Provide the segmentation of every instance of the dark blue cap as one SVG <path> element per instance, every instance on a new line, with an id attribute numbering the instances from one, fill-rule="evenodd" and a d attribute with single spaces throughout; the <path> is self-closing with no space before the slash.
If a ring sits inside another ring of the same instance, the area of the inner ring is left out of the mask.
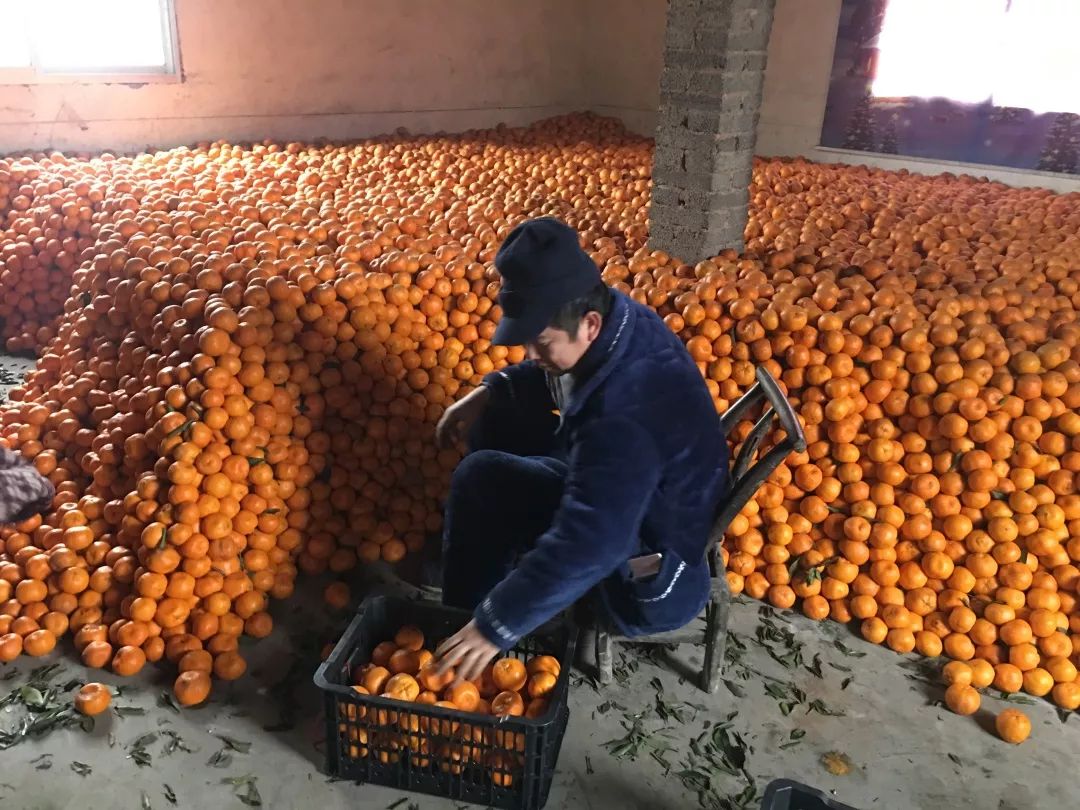
<path id="1" fill-rule="evenodd" d="M 547 328 L 561 306 L 586 294 L 602 281 L 598 266 L 580 246 L 577 232 L 552 216 L 528 220 L 513 229 L 501 246 L 495 258 L 495 264 L 503 280 L 498 303 L 504 312 L 491 341 L 496 345 L 521 345 L 533 340 Z"/>

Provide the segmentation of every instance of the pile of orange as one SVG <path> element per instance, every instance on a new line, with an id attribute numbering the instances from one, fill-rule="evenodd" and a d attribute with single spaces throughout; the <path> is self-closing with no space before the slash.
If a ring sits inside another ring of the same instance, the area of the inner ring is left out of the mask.
<path id="1" fill-rule="evenodd" d="M 82 655 L 127 674 L 152 661 L 204 650 L 214 662 L 183 673 L 193 700 L 205 691 L 202 675 L 236 676 L 239 637 L 269 634 L 268 599 L 289 597 L 297 573 L 341 572 L 416 551 L 441 524 L 439 505 L 458 454 L 436 449 L 431 432 L 442 411 L 490 371 L 521 359 L 521 350 L 492 346 L 498 282 L 492 261 L 501 239 L 524 218 L 551 214 L 573 225 L 610 284 L 655 309 L 688 346 L 720 411 L 748 389 L 760 364 L 781 380 L 806 427 L 809 449 L 781 466 L 730 527 L 723 547 L 732 589 L 821 620 L 856 621 L 869 641 L 991 667 L 1001 688 L 1047 694 L 1067 709 L 1079 705 L 1080 574 L 1080 416 L 1080 199 L 946 175 L 931 177 L 795 161 L 759 161 L 754 169 L 746 247 L 692 265 L 646 246 L 651 145 L 607 119 L 570 115 L 534 125 L 435 137 L 391 136 L 346 146 L 208 144 L 131 157 L 36 154 L 0 160 L 0 328 L 9 349 L 37 351 L 38 367 L 0 412 L 0 437 L 56 482 L 59 494 L 47 515 L 0 532 L 0 659 L 48 652 L 61 634 L 91 628 Z"/>
<path id="2" fill-rule="evenodd" d="M 353 690 L 359 694 L 378 696 L 405 703 L 419 703 L 482 716 L 543 718 L 562 667 L 556 658 L 540 654 L 525 661 L 508 656 L 495 661 L 474 681 L 458 680 L 452 667 L 441 675 L 434 665 L 432 652 L 424 647 L 424 634 L 409 624 L 400 628 L 393 639 L 380 643 L 372 650 L 369 662 L 355 669 Z M 371 753 L 370 744 L 381 762 L 395 762 L 410 751 L 419 767 L 428 767 L 433 759 L 443 771 L 458 774 L 470 763 L 492 767 L 491 779 L 500 786 L 512 785 L 515 769 L 523 766 L 519 755 L 524 749 L 524 735 L 477 725 L 419 717 L 413 714 L 346 704 L 341 706 L 339 730 L 351 758 L 365 758 Z M 371 732 L 344 721 L 365 721 L 377 728 Z"/>

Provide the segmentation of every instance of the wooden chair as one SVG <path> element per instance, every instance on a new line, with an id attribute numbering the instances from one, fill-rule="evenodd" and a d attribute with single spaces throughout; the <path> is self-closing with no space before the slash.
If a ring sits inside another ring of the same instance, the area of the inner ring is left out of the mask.
<path id="1" fill-rule="evenodd" d="M 725 652 L 730 594 L 720 548 L 721 541 L 729 524 L 777 467 L 791 452 L 803 452 L 806 448 L 805 434 L 792 407 L 769 372 L 760 366 L 756 371 L 756 383 L 719 417 L 724 436 L 728 436 L 752 408 L 765 400 L 767 406 L 744 442 L 732 465 L 730 490 L 726 499 L 719 507 L 710 536 L 707 551 L 711 576 L 711 595 L 705 611 L 706 627 L 704 633 L 705 654 L 699 685 L 705 691 L 713 694 L 719 687 Z M 596 662 L 602 685 L 612 681 L 612 634 L 592 621 L 584 630 L 594 634 Z M 667 633 L 624 639 L 638 644 L 701 644 L 703 634 L 688 627 Z M 755 463 L 751 463 L 759 445 L 777 421 L 786 433 L 786 437 Z"/>

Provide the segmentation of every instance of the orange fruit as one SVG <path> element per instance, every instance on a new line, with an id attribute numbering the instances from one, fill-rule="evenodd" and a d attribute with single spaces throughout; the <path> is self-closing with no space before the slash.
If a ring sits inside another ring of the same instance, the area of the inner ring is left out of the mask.
<path id="1" fill-rule="evenodd" d="M 557 681 L 557 676 L 547 671 L 540 671 L 530 677 L 527 684 L 527 690 L 530 698 L 539 698 L 547 696 L 553 689 Z"/>
<path id="2" fill-rule="evenodd" d="M 454 704 L 455 707 L 464 711 L 475 711 L 481 696 L 473 683 L 465 681 L 454 684 L 447 688 L 444 694 L 444 700 Z"/>
<path id="3" fill-rule="evenodd" d="M 518 771 L 517 764 L 513 756 L 502 752 L 495 752 L 490 757 L 488 763 L 491 773 L 492 783 L 499 787 L 507 788 L 513 785 L 515 776 Z"/>
<path id="4" fill-rule="evenodd" d="M 44 629 L 40 629 L 28 634 L 23 640 L 23 652 L 28 655 L 38 657 L 49 654 L 56 646 L 56 637 L 50 630 Z"/>
<path id="5" fill-rule="evenodd" d="M 1006 693 L 1013 693 L 1018 691 L 1022 688 L 1023 682 L 1023 672 L 1014 665 L 1006 663 L 995 665 L 995 676 L 993 682 L 994 687 Z"/>
<path id="6" fill-rule="evenodd" d="M 387 667 L 389 663 L 390 658 L 397 649 L 397 645 L 393 642 L 387 641 L 379 644 L 373 649 L 370 662 L 377 666 Z"/>
<path id="7" fill-rule="evenodd" d="M 1009 662 L 1024 672 L 1028 671 L 1037 667 L 1040 661 L 1040 657 L 1037 649 L 1032 643 L 1023 643 L 1012 646 L 1009 651 Z"/>
<path id="8" fill-rule="evenodd" d="M 368 669 L 363 673 L 362 678 L 359 684 L 365 688 L 369 694 L 377 695 L 381 694 L 384 686 L 391 676 L 390 671 L 384 667 L 376 666 Z"/>
<path id="9" fill-rule="evenodd" d="M 525 664 L 521 660 L 507 657 L 497 660 L 492 667 L 492 679 L 496 687 L 503 691 L 520 691 L 526 684 L 528 676 Z"/>
<path id="10" fill-rule="evenodd" d="M 79 689 L 74 698 L 74 705 L 76 710 L 85 715 L 94 716 L 106 711 L 110 704 L 112 695 L 108 687 L 100 683 L 93 682 L 84 685 Z"/>
<path id="11" fill-rule="evenodd" d="M 1073 711 L 1080 708 L 1080 685 L 1074 682 L 1057 684 L 1053 687 L 1051 695 L 1053 702 L 1058 706 L 1069 711 Z"/>
<path id="12" fill-rule="evenodd" d="M 541 655 L 532 657 L 526 664 L 526 670 L 529 675 L 534 675 L 539 672 L 549 672 L 557 678 L 561 672 L 561 666 L 555 657 L 548 655 Z"/>
<path id="13" fill-rule="evenodd" d="M 227 651 L 219 654 L 214 658 L 213 667 L 213 674 L 217 677 L 223 680 L 234 680 L 240 678 L 246 670 L 247 666 L 245 659 L 237 652 L 233 651 Z"/>
<path id="14" fill-rule="evenodd" d="M 179 672 L 194 671 L 201 671 L 209 673 L 213 671 L 214 663 L 213 656 L 208 652 L 204 650 L 193 650 L 184 654 L 177 663 Z"/>
<path id="15" fill-rule="evenodd" d="M 331 583 L 325 588 L 323 596 L 326 604 L 335 610 L 343 610 L 348 606 L 350 599 L 350 591 L 348 585 L 343 582 L 337 581 Z"/>
<path id="16" fill-rule="evenodd" d="M 415 626 L 407 625 L 400 628 L 395 635 L 394 642 L 399 648 L 412 651 L 420 651 L 424 645 L 424 634 Z"/>
<path id="17" fill-rule="evenodd" d="M 115 673 L 122 676 L 129 676 L 138 673 L 146 663 L 146 654 L 141 648 L 132 646 L 121 646 L 116 651 L 112 660 L 112 668 Z"/>
<path id="18" fill-rule="evenodd" d="M 204 702 L 209 696 L 211 688 L 210 674 L 196 670 L 180 673 L 174 683 L 173 690 L 178 702 L 184 706 L 193 706 Z"/>
<path id="19" fill-rule="evenodd" d="M 0 636 L 0 662 L 7 663 L 13 661 L 22 653 L 23 647 L 23 637 L 15 633 L 10 632 Z"/>
<path id="20" fill-rule="evenodd" d="M 405 701 L 412 701 L 416 699 L 420 692 L 420 687 L 415 678 L 408 674 L 404 673 L 399 673 L 392 676 L 384 685 L 383 695 Z"/>
<path id="21" fill-rule="evenodd" d="M 437 668 L 432 665 L 428 665 L 419 671 L 416 677 L 417 680 L 424 690 L 439 693 L 453 682 L 455 678 L 455 670 L 451 667 L 445 673 L 441 675 L 437 673 Z"/>
<path id="22" fill-rule="evenodd" d="M 981 689 L 985 688 L 993 683 L 995 676 L 995 671 L 993 665 L 986 660 L 981 658 L 977 658 L 965 663 L 971 668 L 972 675 L 970 685 L 977 689 Z"/>
<path id="23" fill-rule="evenodd" d="M 2 531 L 0 558 L 0 658 L 44 651 L 68 632 L 88 663 L 128 647 L 175 662 L 196 648 L 218 659 L 236 651 L 240 634 L 264 638 L 272 629 L 267 600 L 291 597 L 298 576 L 333 574 L 418 552 L 442 524 L 439 500 L 460 457 L 429 438 L 446 409 L 489 374 L 525 360 L 526 349 L 491 344 L 501 313 L 493 258 L 510 227 L 551 208 L 556 197 L 606 284 L 652 309 L 695 361 L 718 413 L 751 387 L 757 367 L 773 373 L 804 423 L 809 446 L 780 465 L 731 523 L 720 548 L 730 589 L 819 620 L 858 621 L 866 640 L 972 662 L 972 686 L 993 675 L 1034 690 L 1071 684 L 1080 648 L 1079 561 L 1080 328 L 1073 221 L 1062 198 L 998 185 L 777 160 L 754 162 L 743 254 L 680 258 L 647 245 L 651 144 L 595 117 L 563 116 L 531 127 L 471 134 L 485 149 L 462 158 L 455 138 L 406 136 L 356 145 L 202 146 L 117 160 L 32 153 L 0 161 L 0 334 L 8 350 L 35 353 L 36 365 L 0 412 L 0 441 L 53 481 L 57 497 L 38 515 Z M 525 673 L 476 679 L 482 700 L 509 686 L 525 695 L 538 674 L 560 669 L 528 661 Z M 350 743 L 385 762 L 407 756 L 404 739 Z M 423 634 L 406 634 L 371 658 L 389 671 L 394 651 L 423 652 Z M 478 762 L 465 743 L 446 749 L 451 774 Z M 416 186 L 457 189 L 455 204 L 414 194 Z M 351 601 L 339 582 L 326 595 L 341 610 Z M 745 419 L 731 431 L 736 445 L 745 442 L 752 425 Z M 438 750 L 422 752 L 433 773 Z"/>
<path id="24" fill-rule="evenodd" d="M 108 665 L 113 656 L 113 647 L 108 641 L 92 641 L 84 646 L 81 653 L 81 660 L 84 665 L 91 668 L 102 668 Z"/>
<path id="25" fill-rule="evenodd" d="M 89 643 L 96 641 L 107 641 L 107 628 L 99 624 L 88 624 L 80 628 L 76 633 L 74 639 L 74 643 L 77 650 L 81 652 Z"/>
<path id="26" fill-rule="evenodd" d="M 1068 657 L 1060 656 L 1050 658 L 1043 662 L 1048 673 L 1053 679 L 1055 683 L 1071 683 L 1077 680 L 1077 668 Z"/>
<path id="27" fill-rule="evenodd" d="M 1020 744 L 1030 736 L 1031 730 L 1031 720 L 1019 710 L 1010 708 L 1004 710 L 995 717 L 995 728 L 1000 738 L 1005 741 L 1012 744 Z"/>
<path id="28" fill-rule="evenodd" d="M 414 651 L 408 650 L 403 648 L 395 651 L 390 657 L 387 667 L 392 674 L 407 673 L 414 675 L 418 673 L 419 669 L 419 665 L 418 654 Z"/>
<path id="29" fill-rule="evenodd" d="M 1049 672 L 1039 666 L 1023 673 L 1023 690 L 1034 696 L 1041 697 L 1050 693 L 1054 685 L 1054 679 Z"/>
<path id="30" fill-rule="evenodd" d="M 526 707 L 524 716 L 533 719 L 539 719 L 546 714 L 549 704 L 547 700 L 543 698 L 537 698 L 530 701 Z"/>
<path id="31" fill-rule="evenodd" d="M 967 663 L 960 661 L 951 661 L 945 665 L 942 671 L 942 680 L 948 685 L 971 685 L 973 678 L 973 668 Z"/>
<path id="32" fill-rule="evenodd" d="M 979 693 L 970 685 L 960 684 L 953 684 L 946 689 L 945 696 L 946 706 L 952 711 L 961 715 L 969 715 L 978 710 L 981 701 Z"/>
<path id="33" fill-rule="evenodd" d="M 524 714 L 525 706 L 522 697 L 518 692 L 512 691 L 502 691 L 491 701 L 491 711 L 494 716 L 520 716 Z"/>

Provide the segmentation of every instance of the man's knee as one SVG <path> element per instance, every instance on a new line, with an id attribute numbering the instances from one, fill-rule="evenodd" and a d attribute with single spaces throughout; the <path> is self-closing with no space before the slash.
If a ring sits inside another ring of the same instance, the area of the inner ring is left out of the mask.
<path id="1" fill-rule="evenodd" d="M 494 450 L 477 450 L 465 456 L 452 475 L 451 487 L 453 491 L 472 493 L 489 485 L 505 474 L 507 467 L 515 462 L 519 458 L 506 452 Z"/>

